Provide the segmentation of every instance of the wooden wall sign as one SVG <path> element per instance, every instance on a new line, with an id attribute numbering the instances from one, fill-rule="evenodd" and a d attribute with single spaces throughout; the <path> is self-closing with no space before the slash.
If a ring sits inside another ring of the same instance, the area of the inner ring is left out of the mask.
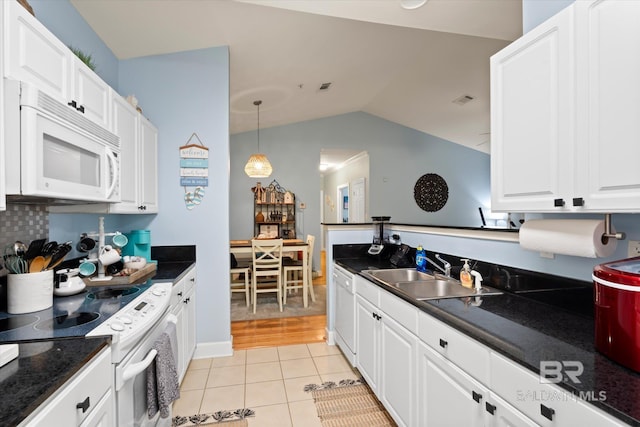
<path id="1" fill-rule="evenodd" d="M 208 186 L 208 161 L 209 153 L 208 149 L 200 140 L 196 133 L 193 133 L 186 144 L 179 148 L 180 156 L 180 184 L 184 189 L 184 199 L 187 209 L 190 210 L 201 203 L 205 193 L 204 188 Z M 200 144 L 192 144 L 188 143 L 195 137 Z M 188 187 L 194 187 L 190 190 Z"/>

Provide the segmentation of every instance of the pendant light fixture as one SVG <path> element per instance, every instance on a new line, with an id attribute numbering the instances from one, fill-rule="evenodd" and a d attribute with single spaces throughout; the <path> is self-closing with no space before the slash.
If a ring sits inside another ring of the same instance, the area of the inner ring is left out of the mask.
<path id="1" fill-rule="evenodd" d="M 260 131 L 259 112 L 260 106 L 263 102 L 261 100 L 257 100 L 252 103 L 257 107 L 257 131 L 258 153 L 251 155 L 244 169 L 247 175 L 252 178 L 266 178 L 270 176 L 272 172 L 272 167 L 266 156 L 260 152 L 260 144 L 259 129 Z"/>

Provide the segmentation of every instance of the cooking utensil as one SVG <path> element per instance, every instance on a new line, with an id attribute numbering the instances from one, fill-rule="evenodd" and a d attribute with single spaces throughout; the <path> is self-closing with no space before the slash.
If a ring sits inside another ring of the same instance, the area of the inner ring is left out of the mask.
<path id="1" fill-rule="evenodd" d="M 45 267 L 46 270 L 53 269 L 62 262 L 64 258 L 72 249 L 72 240 L 67 242 L 59 245 L 54 248 L 50 256 L 49 261 Z"/>
<path id="2" fill-rule="evenodd" d="M 5 261 L 5 265 L 10 272 L 14 274 L 22 274 L 27 273 L 27 264 L 25 260 L 21 257 L 16 255 L 8 255 Z"/>
<path id="3" fill-rule="evenodd" d="M 20 241 L 16 241 L 13 246 L 14 254 L 19 257 L 23 258 L 28 248 L 24 243 Z"/>
<path id="4" fill-rule="evenodd" d="M 43 247 L 46 242 L 46 239 L 37 239 L 32 241 L 31 241 L 25 254 L 23 258 L 28 261 L 33 259 L 37 256 L 40 255 Z"/>
<path id="5" fill-rule="evenodd" d="M 43 256 L 39 255 L 35 257 L 30 261 L 29 270 L 29 272 L 32 273 L 40 272 L 44 270 L 45 263 L 45 259 Z"/>
<path id="6" fill-rule="evenodd" d="M 52 251 L 59 245 L 56 241 L 51 241 L 45 244 L 44 244 L 41 251 L 41 255 L 45 256 L 51 255 Z"/>

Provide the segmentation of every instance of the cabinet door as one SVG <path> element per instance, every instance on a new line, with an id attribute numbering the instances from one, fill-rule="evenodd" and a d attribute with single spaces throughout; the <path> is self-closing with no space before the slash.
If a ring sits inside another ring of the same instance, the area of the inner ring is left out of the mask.
<path id="1" fill-rule="evenodd" d="M 461 426 L 474 427 L 483 425 L 483 421 L 488 389 L 474 380 L 427 346 L 421 343 L 419 347 L 419 399 L 420 417 L 418 425 L 423 426 L 454 427 Z"/>
<path id="2" fill-rule="evenodd" d="M 138 212 L 138 204 L 137 202 L 139 197 L 138 178 L 139 171 L 138 164 L 139 153 L 138 140 L 139 114 L 127 101 L 117 94 L 114 94 L 113 105 L 113 132 L 120 137 L 121 149 L 120 165 L 121 189 L 121 203 L 113 204 L 110 208 L 110 212 L 119 213 L 133 213 Z"/>
<path id="3" fill-rule="evenodd" d="M 141 116 L 140 137 L 140 142 L 141 146 L 140 155 L 141 183 L 141 195 L 140 204 L 143 208 L 142 213 L 158 213 L 158 184 L 157 161 L 158 154 L 157 151 L 157 129 L 145 118 Z"/>
<path id="4" fill-rule="evenodd" d="M 77 107 L 86 117 L 106 129 L 111 129 L 111 119 L 110 111 L 111 107 L 111 92 L 110 88 L 100 77 L 77 58 L 73 58 L 72 63 L 74 67 L 74 86 L 73 99 L 76 101 Z"/>
<path id="5" fill-rule="evenodd" d="M 2 2 L 2 7 L 5 7 L 4 33 L 5 37 L 4 44 L 5 72 L 7 77 L 31 83 L 43 91 L 65 103 L 71 101 L 70 94 L 71 74 L 70 65 L 72 52 L 61 42 L 43 25 L 16 1 Z"/>
<path id="6" fill-rule="evenodd" d="M 538 425 L 515 408 L 513 407 L 493 393 L 489 393 L 488 399 L 487 399 L 490 406 L 485 405 L 485 426 L 490 427 L 536 427 Z"/>
<path id="7" fill-rule="evenodd" d="M 378 316 L 377 308 L 356 294 L 356 347 L 358 350 L 356 356 L 356 366 L 374 393 L 378 394 L 378 376 L 377 372 L 379 360 L 379 322 L 375 316 Z"/>
<path id="8" fill-rule="evenodd" d="M 573 42 L 574 38 L 574 19 L 573 8 L 569 7 L 523 36 L 491 58 L 491 157 L 492 211 L 554 211 L 563 209 L 554 206 L 554 201 L 564 199 L 573 192 L 573 163 L 566 160 L 572 158 L 573 143 L 575 138 L 574 74 Z"/>
<path id="9" fill-rule="evenodd" d="M 194 288 L 187 292 L 184 302 L 183 332 L 184 338 L 184 363 L 182 367 L 183 371 L 186 371 L 194 352 L 196 344 L 196 297 L 195 288 Z"/>
<path id="10" fill-rule="evenodd" d="M 581 43 L 578 47 L 578 92 L 579 124 L 579 148 L 585 149 L 577 160 L 583 167 L 578 181 L 581 185 L 576 192 L 576 197 L 584 197 L 586 210 L 613 211 L 640 211 L 640 170 L 637 166 L 637 161 L 640 157 L 640 119 L 640 105 L 637 101 L 640 97 L 640 55 L 636 54 L 640 51 L 640 1 L 576 1 L 578 39 Z"/>
<path id="11" fill-rule="evenodd" d="M 399 426 L 416 426 L 417 414 L 417 371 L 416 364 L 418 339 L 412 334 L 384 313 L 382 313 L 380 346 L 380 399 Z"/>
<path id="12" fill-rule="evenodd" d="M 115 425 L 115 416 L 114 397 L 112 392 L 110 389 L 102 398 L 98 404 L 93 409 L 90 414 L 81 425 L 81 427 L 111 427 Z"/>
<path id="13" fill-rule="evenodd" d="M 3 169 L 4 173 L 0 173 L 0 211 L 6 210 L 6 187 L 5 176 L 7 169 L 5 164 L 6 160 L 5 149 L 5 131 L 0 132 L 0 165 Z M 4 107 L 5 103 L 4 84 L 0 84 L 0 105 Z M 3 112 L 0 116 L 0 129 L 5 129 L 5 113 Z M 4 46 L 3 42 L 5 38 L 4 32 L 0 29 L 0 46 Z M 5 8 L 0 5 L 0 22 L 4 22 L 3 18 Z M 0 61 L 0 76 L 4 76 L 4 61 Z"/>

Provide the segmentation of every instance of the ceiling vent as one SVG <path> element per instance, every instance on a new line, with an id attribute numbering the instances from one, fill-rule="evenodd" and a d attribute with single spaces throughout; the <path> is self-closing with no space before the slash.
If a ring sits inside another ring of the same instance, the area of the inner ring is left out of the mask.
<path id="1" fill-rule="evenodd" d="M 453 100 L 452 102 L 458 105 L 464 105 L 470 102 L 475 99 L 475 98 L 469 95 L 463 95 Z"/>
<path id="2" fill-rule="evenodd" d="M 322 83 L 319 88 L 319 91 L 328 91 L 332 83 L 330 82 L 326 82 L 328 83 Z"/>

